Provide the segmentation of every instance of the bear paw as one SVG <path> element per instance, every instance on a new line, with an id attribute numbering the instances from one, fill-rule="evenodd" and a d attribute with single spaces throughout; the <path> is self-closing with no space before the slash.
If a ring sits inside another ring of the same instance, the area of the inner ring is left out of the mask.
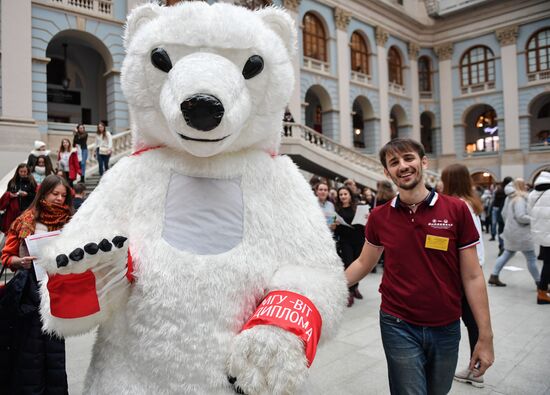
<path id="1" fill-rule="evenodd" d="M 228 363 L 228 380 L 233 386 L 236 393 L 251 395 L 288 395 L 298 393 L 308 374 L 308 366 L 305 354 L 303 341 L 294 334 L 275 326 L 261 325 L 244 331 L 237 335 L 233 341 Z"/>
<path id="2" fill-rule="evenodd" d="M 47 254 L 53 258 L 40 260 L 40 262 L 50 274 L 61 273 L 59 274 L 77 273 L 81 273 L 92 268 L 95 271 L 115 267 L 121 269 L 127 266 L 128 252 L 127 238 L 122 236 L 115 236 L 111 241 L 104 239 L 98 243 L 92 242 L 86 244 L 82 247 L 74 248 L 70 253 L 57 254 L 51 249 Z"/>

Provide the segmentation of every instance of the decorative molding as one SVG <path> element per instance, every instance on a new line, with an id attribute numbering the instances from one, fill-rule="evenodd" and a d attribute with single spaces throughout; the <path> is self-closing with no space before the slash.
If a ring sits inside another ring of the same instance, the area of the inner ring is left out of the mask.
<path id="1" fill-rule="evenodd" d="M 511 25 L 513 26 L 508 26 L 504 28 L 498 29 L 495 32 L 496 36 L 499 41 L 501 46 L 512 45 L 516 43 L 518 35 L 519 30 L 517 25 Z"/>
<path id="2" fill-rule="evenodd" d="M 424 0 L 425 5 L 429 16 L 434 17 L 440 16 L 439 15 L 440 6 L 439 4 L 439 0 Z"/>
<path id="3" fill-rule="evenodd" d="M 51 60 L 51 58 L 45 57 L 39 57 L 33 56 L 32 59 L 33 63 L 44 64 L 48 64 Z"/>
<path id="4" fill-rule="evenodd" d="M 298 12 L 299 6 L 300 6 L 301 0 L 283 0 L 283 7 L 288 10 L 294 12 Z"/>
<path id="5" fill-rule="evenodd" d="M 77 15 L 76 18 L 76 29 L 82 31 L 86 31 L 86 18 L 80 15 Z"/>
<path id="6" fill-rule="evenodd" d="M 418 57 L 420 49 L 419 45 L 413 42 L 409 42 L 408 45 L 408 49 L 409 59 L 416 60 Z"/>
<path id="7" fill-rule="evenodd" d="M 434 50 L 436 54 L 440 61 L 446 60 L 450 60 L 452 56 L 453 52 L 453 44 L 451 43 L 446 43 L 438 46 L 434 47 Z"/>
<path id="8" fill-rule="evenodd" d="M 344 30 L 342 31 L 347 31 L 347 29 L 351 19 L 351 12 L 345 10 L 339 7 L 335 7 L 337 8 L 334 8 L 334 16 L 335 22 L 337 29 Z"/>
<path id="9" fill-rule="evenodd" d="M 377 45 L 380 46 L 384 47 L 389 38 L 389 34 L 388 31 L 383 28 L 379 26 L 376 26 L 375 31 L 375 40 Z"/>

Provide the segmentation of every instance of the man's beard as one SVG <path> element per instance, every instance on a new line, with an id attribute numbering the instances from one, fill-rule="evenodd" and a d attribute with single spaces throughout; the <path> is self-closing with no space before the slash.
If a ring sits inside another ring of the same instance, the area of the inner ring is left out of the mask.
<path id="1" fill-rule="evenodd" d="M 415 176 L 413 180 L 408 183 L 402 182 L 398 175 L 394 178 L 392 178 L 392 180 L 395 184 L 395 185 L 404 190 L 412 190 L 421 182 L 423 178 L 422 173 L 415 170 Z"/>

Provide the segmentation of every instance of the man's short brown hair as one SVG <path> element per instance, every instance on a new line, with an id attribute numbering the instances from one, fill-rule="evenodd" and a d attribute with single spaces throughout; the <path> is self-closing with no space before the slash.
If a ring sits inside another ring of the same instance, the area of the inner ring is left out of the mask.
<path id="1" fill-rule="evenodd" d="M 421 159 L 425 156 L 425 150 L 422 144 L 413 139 L 407 138 L 395 138 L 390 141 L 383 146 L 379 152 L 380 161 L 384 168 L 387 169 L 386 157 L 388 153 L 391 154 L 399 153 L 400 154 L 413 151 L 417 153 Z"/>

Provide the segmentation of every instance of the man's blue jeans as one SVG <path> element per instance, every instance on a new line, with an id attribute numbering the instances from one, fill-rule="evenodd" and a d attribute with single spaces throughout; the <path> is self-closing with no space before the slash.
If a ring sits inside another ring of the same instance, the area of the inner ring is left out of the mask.
<path id="1" fill-rule="evenodd" d="M 450 391 L 457 363 L 460 338 L 460 321 L 458 320 L 446 326 L 432 327 L 424 327 L 408 323 L 380 310 L 380 325 L 383 344 L 387 361 L 389 381 L 391 394 L 423 395 L 427 394 L 432 395 L 446 394 Z"/>

